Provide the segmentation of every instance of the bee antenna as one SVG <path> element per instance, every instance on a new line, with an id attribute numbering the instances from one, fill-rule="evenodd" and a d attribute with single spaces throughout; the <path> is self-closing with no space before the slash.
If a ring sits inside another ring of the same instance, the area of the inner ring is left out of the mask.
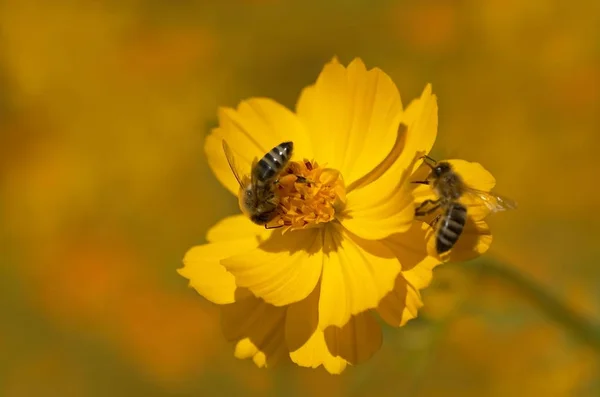
<path id="1" fill-rule="evenodd" d="M 431 168 L 433 168 L 433 164 L 434 165 L 438 162 L 432 158 L 431 157 L 427 155 L 424 155 L 419 158 L 425 160 L 424 163 L 430 167 Z"/>

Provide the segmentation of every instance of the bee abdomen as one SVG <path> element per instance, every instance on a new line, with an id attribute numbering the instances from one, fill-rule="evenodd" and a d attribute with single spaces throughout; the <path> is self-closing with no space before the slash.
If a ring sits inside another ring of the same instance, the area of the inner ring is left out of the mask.
<path id="1" fill-rule="evenodd" d="M 458 203 L 452 203 L 443 216 L 436 238 L 436 249 L 439 254 L 449 251 L 457 242 L 462 232 L 467 219 L 467 212 L 466 207 Z"/>
<path id="2" fill-rule="evenodd" d="M 283 142 L 275 147 L 265 155 L 262 158 L 257 164 L 254 171 L 255 172 L 256 180 L 260 182 L 265 182 L 269 181 L 278 175 L 282 169 L 286 166 L 291 157 L 293 150 L 293 142 Z"/>

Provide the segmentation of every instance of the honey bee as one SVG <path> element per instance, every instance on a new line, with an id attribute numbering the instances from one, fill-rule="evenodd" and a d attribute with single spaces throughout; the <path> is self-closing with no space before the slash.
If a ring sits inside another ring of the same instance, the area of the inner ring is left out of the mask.
<path id="1" fill-rule="evenodd" d="M 449 162 L 442 161 L 438 162 L 427 156 L 423 156 L 424 162 L 432 169 L 425 181 L 414 181 L 414 183 L 430 185 L 439 197 L 435 200 L 425 200 L 415 209 L 415 216 L 425 216 L 439 210 L 443 211 L 435 217 L 431 224 L 432 227 L 436 227 L 436 250 L 439 255 L 448 251 L 455 245 L 462 233 L 467 220 L 467 206 L 459 201 L 462 197 L 468 195 L 475 201 L 484 205 L 490 212 L 495 212 L 516 209 L 517 205 L 514 201 L 491 192 L 487 192 L 471 188 L 465 184 L 462 178 L 453 168 Z"/>
<path id="2" fill-rule="evenodd" d="M 267 226 L 270 221 L 274 219 L 277 214 L 277 208 L 279 204 L 279 197 L 276 193 L 276 185 L 278 181 L 278 177 L 287 165 L 292 155 L 293 149 L 293 142 L 283 142 L 273 148 L 259 160 L 255 159 L 252 165 L 249 175 L 241 174 L 238 170 L 233 153 L 225 140 L 222 140 L 223 148 L 228 163 L 236 179 L 240 186 L 239 203 L 241 209 L 255 224 Z"/>

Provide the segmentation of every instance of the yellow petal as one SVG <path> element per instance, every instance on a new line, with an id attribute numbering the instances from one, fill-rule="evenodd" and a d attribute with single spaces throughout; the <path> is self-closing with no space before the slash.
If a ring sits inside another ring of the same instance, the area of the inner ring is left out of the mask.
<path id="1" fill-rule="evenodd" d="M 381 302 L 378 308 L 379 314 L 385 321 L 394 326 L 402 326 L 409 320 L 415 318 L 422 303 L 419 291 L 431 283 L 433 269 L 443 261 L 431 250 L 431 241 L 435 235 L 429 225 L 421 222 L 415 222 L 409 231 L 405 233 L 393 235 L 383 241 L 396 255 L 402 266 L 402 273 L 396 280 L 395 287 L 392 293 L 388 294 Z"/>
<path id="2" fill-rule="evenodd" d="M 360 189 L 350 196 L 348 196 L 347 203 L 347 210 L 344 217 L 339 218 L 342 225 L 351 232 L 365 239 L 374 240 L 378 240 L 383 239 L 394 233 L 400 233 L 406 231 L 412 223 L 414 218 L 414 211 L 413 198 L 408 187 L 404 186 L 398 186 L 394 192 L 388 196 L 377 196 L 370 194 L 372 189 Z M 376 196 L 381 199 L 375 199 Z"/>
<path id="3" fill-rule="evenodd" d="M 342 327 L 348 322 L 351 316 L 376 307 L 384 296 L 393 289 L 394 281 L 400 270 L 400 265 L 393 253 L 381 242 L 362 239 L 346 231 L 340 226 L 333 225 L 325 231 L 324 242 L 324 249 L 325 253 L 321 283 L 321 294 L 319 304 L 319 327 L 323 329 L 331 325 Z"/>
<path id="4" fill-rule="evenodd" d="M 424 154 L 429 153 L 435 141 L 437 135 L 438 119 L 437 97 L 432 94 L 431 85 L 428 84 L 422 93 L 421 97 L 411 102 L 406 109 L 403 115 L 401 122 L 408 126 L 405 149 L 399 160 L 399 166 L 405 168 L 410 166 L 413 172 L 420 164 L 412 162 L 415 160 L 415 155 L 419 157 Z"/>
<path id="5" fill-rule="evenodd" d="M 469 162 L 462 160 L 449 160 L 456 172 L 460 174 L 466 185 L 472 188 L 486 192 L 491 191 L 494 187 L 496 182 L 494 177 L 484 168 L 479 163 Z M 461 201 L 467 208 L 468 214 L 473 220 L 478 221 L 482 220 L 491 213 L 489 209 L 476 195 L 470 194 L 466 194 L 461 197 Z"/>
<path id="6" fill-rule="evenodd" d="M 319 312 L 320 283 L 318 283 L 314 290 L 304 299 L 288 306 L 286 321 L 286 325 L 285 336 L 287 345 L 290 351 L 296 351 L 306 344 L 318 328 Z"/>
<path id="7" fill-rule="evenodd" d="M 419 158 L 430 151 L 437 134 L 437 99 L 431 92 L 431 86 L 427 85 L 420 98 L 411 102 L 403 115 L 397 131 L 397 140 L 387 158 L 377 167 L 353 186 L 349 186 L 347 195 L 346 218 L 341 218 L 346 227 L 362 237 L 382 239 L 392 234 L 407 231 L 411 224 L 414 208 L 405 204 L 411 199 L 410 190 L 419 194 L 426 192 L 430 198 L 436 198 L 430 186 L 413 184 L 412 181 L 425 179 L 427 172 L 423 169 L 419 177 L 415 177 L 415 172 L 422 163 Z M 420 186 L 425 186 L 426 189 L 414 190 Z"/>
<path id="8" fill-rule="evenodd" d="M 348 191 L 352 193 L 353 189 L 367 189 L 362 193 L 365 198 L 387 196 L 382 192 L 398 190 L 398 186 L 402 186 L 407 178 L 411 181 L 425 179 L 428 173 L 429 168 L 424 165 L 420 159 L 421 156 L 428 153 L 433 145 L 437 134 L 437 97 L 431 93 L 431 86 L 427 85 L 420 98 L 412 101 L 400 120 L 396 141 L 391 151 L 383 162 L 367 175 L 352 186 L 348 186 Z M 409 187 L 413 188 L 424 185 L 416 185 L 411 183 Z M 433 193 L 428 185 L 428 193 Z"/>
<path id="9" fill-rule="evenodd" d="M 272 306 L 253 296 L 248 296 L 232 304 L 222 306 L 221 314 L 223 333 L 228 340 L 237 342 L 235 352 L 237 358 L 252 358 L 256 365 L 260 367 L 273 365 L 288 357 L 288 352 L 285 343 L 285 324 L 286 308 Z"/>
<path id="10" fill-rule="evenodd" d="M 436 253 L 436 241 L 437 229 L 424 222 L 416 222 L 409 232 L 392 236 L 383 241 L 397 256 L 402 266 L 403 274 L 417 289 L 421 289 L 429 285 L 431 278 L 431 269 L 443 262 L 459 262 L 469 260 L 481 255 L 489 249 L 492 241 L 492 236 L 488 225 L 483 221 L 475 220 L 469 216 L 460 237 L 452 249 L 441 256 Z M 427 256 L 423 250 L 427 250 Z"/>
<path id="11" fill-rule="evenodd" d="M 378 313 L 382 319 L 392 326 L 399 327 L 405 325 L 407 321 L 416 317 L 419 309 L 423 306 L 420 294 L 402 275 L 399 275 L 396 280 L 394 289 L 381 301 L 377 309 Z"/>
<path id="12" fill-rule="evenodd" d="M 387 247 L 391 249 L 400 262 L 404 278 L 414 286 L 418 290 L 425 288 L 431 281 L 433 268 L 440 264 L 441 260 L 434 255 L 430 254 L 429 249 L 430 239 L 433 238 L 433 231 L 429 225 L 421 222 L 414 222 L 409 231 L 399 234 L 395 234 L 382 241 Z"/>
<path id="13" fill-rule="evenodd" d="M 262 243 L 258 248 L 240 255 L 235 255 L 221 261 L 227 270 L 233 274 L 238 286 L 247 288 L 256 296 L 262 298 L 267 302 L 276 306 L 281 306 L 302 300 L 313 290 L 321 274 L 323 259 L 322 250 L 322 238 L 320 229 L 307 229 L 284 234 L 275 231 L 270 238 Z"/>
<path id="14" fill-rule="evenodd" d="M 184 267 L 178 270 L 179 274 L 190 280 L 190 286 L 194 288 L 198 293 L 210 301 L 219 304 L 233 303 L 236 299 L 236 295 L 241 293 L 236 284 L 233 275 L 226 270 L 220 263 L 222 259 L 228 256 L 251 250 L 257 246 L 256 239 L 249 238 L 227 242 L 211 243 L 193 247 L 186 254 L 183 261 Z"/>
<path id="15" fill-rule="evenodd" d="M 266 353 L 262 351 L 254 344 L 250 338 L 244 338 L 236 343 L 234 352 L 234 356 L 239 359 L 244 359 L 251 358 L 257 367 L 261 368 L 268 367 L 272 367 L 284 361 L 289 361 L 289 355 L 285 346 L 284 341 L 279 341 L 279 348 L 272 354 Z"/>
<path id="16" fill-rule="evenodd" d="M 492 234 L 487 224 L 483 221 L 474 221 L 473 219 L 469 218 L 466 223 L 462 234 L 455 245 L 443 258 L 445 261 L 456 262 L 463 262 L 477 257 L 485 253 L 489 248 L 492 242 Z M 429 243 L 429 249 L 432 250 L 435 244 L 432 237 Z"/>
<path id="17" fill-rule="evenodd" d="M 329 351 L 334 356 L 339 356 L 351 364 L 354 365 L 364 362 L 373 356 L 374 353 L 378 351 L 382 343 L 382 334 L 380 326 L 370 312 L 363 312 L 351 318 L 349 322 L 342 328 L 331 326 L 324 330 L 325 341 Z"/>
<path id="18" fill-rule="evenodd" d="M 259 351 L 258 353 L 253 356 L 253 361 L 257 367 L 262 368 L 267 367 L 267 358 L 265 354 Z"/>
<path id="19" fill-rule="evenodd" d="M 230 241 L 240 239 L 256 238 L 257 245 L 268 238 L 272 231 L 261 226 L 259 226 L 250 221 L 248 217 L 244 215 L 235 215 L 223 219 L 213 226 L 207 233 L 207 240 L 211 242 Z"/>
<path id="20" fill-rule="evenodd" d="M 390 77 L 377 68 L 367 71 L 363 62 L 359 59 L 354 59 L 346 69 L 335 60 L 325 65 L 315 84 L 303 90 L 297 105 L 297 112 L 311 137 L 315 158 L 322 164 L 326 163 L 328 167 L 339 170 L 348 186 L 369 172 L 387 156 L 394 143 L 399 120 L 402 110 L 400 96 L 396 87 Z"/>
<path id="21" fill-rule="evenodd" d="M 320 286 L 318 285 L 305 300 L 289 305 L 287 312 L 285 330 L 285 336 L 290 358 L 293 362 L 300 366 L 314 368 L 323 365 L 328 372 L 338 374 L 342 372 L 345 368 L 347 363 L 343 358 L 332 355 L 325 342 L 323 331 L 318 328 Z"/>
<path id="22" fill-rule="evenodd" d="M 418 167 L 409 178 L 411 180 L 412 193 L 416 206 L 426 200 L 434 200 L 438 198 L 436 194 L 431 185 L 428 185 L 413 183 L 412 182 L 417 181 L 423 181 L 427 178 L 431 171 L 431 168 L 426 165 L 421 159 L 417 163 Z"/>
<path id="23" fill-rule="evenodd" d="M 406 110 L 398 129 L 397 140 L 390 154 L 382 164 L 389 162 L 386 169 L 374 171 L 353 190 L 351 185 L 347 197 L 346 209 L 340 220 L 350 231 L 364 238 L 371 239 L 382 239 L 392 234 L 404 232 L 410 228 L 414 215 L 413 197 L 411 191 L 415 185 L 411 183 L 413 170 L 417 168 L 419 163 L 418 158 L 430 150 L 435 140 L 437 132 L 437 101 L 435 96 L 431 94 L 431 86 L 428 85 L 419 99 L 413 101 Z"/>
<path id="24" fill-rule="evenodd" d="M 265 98 L 252 98 L 240 103 L 237 109 L 223 108 L 219 109 L 219 125 L 205 140 L 205 150 L 209 165 L 221 183 L 236 196 L 240 187 L 236 181 L 224 154 L 221 141 L 225 139 L 236 157 L 237 168 L 244 174 L 249 174 L 253 158 L 260 158 L 277 145 L 286 141 L 294 141 L 294 153 L 293 158 L 299 159 L 306 158 L 313 158 L 310 140 L 302 124 L 294 113 L 272 100 Z"/>
<path id="25" fill-rule="evenodd" d="M 235 357 L 241 359 L 251 358 L 255 356 L 259 351 L 257 347 L 252 342 L 249 338 L 245 338 L 236 343 L 234 354 Z"/>
<path id="26" fill-rule="evenodd" d="M 437 97 L 431 93 L 431 86 L 427 84 L 420 98 L 412 101 L 397 123 L 396 141 L 392 149 L 385 159 L 361 179 L 348 186 L 347 190 L 351 191 L 355 188 L 361 188 L 380 179 L 382 175 L 392 168 L 392 174 L 396 176 L 396 180 L 400 179 L 400 175 L 404 176 L 405 172 L 413 173 L 422 163 L 419 158 L 430 151 L 435 141 L 437 133 L 438 118 Z"/>
<path id="27" fill-rule="evenodd" d="M 338 217 L 343 226 L 356 235 L 366 239 L 375 240 L 383 239 L 392 234 L 404 232 L 410 228 L 414 217 L 414 208 L 413 197 L 411 193 L 412 185 L 408 179 L 410 173 L 408 169 L 400 169 L 397 159 L 387 170 L 383 170 L 373 181 L 365 185 L 359 182 L 360 186 L 347 193 L 347 202 L 344 212 Z M 399 136 L 390 157 L 398 157 L 402 149 L 400 136 Z M 379 174 L 378 169 L 373 172 Z"/>
<path id="28" fill-rule="evenodd" d="M 341 374 L 347 365 L 347 361 L 340 357 L 334 356 L 329 352 L 325 339 L 323 331 L 317 329 L 307 342 L 302 347 L 295 351 L 290 352 L 290 357 L 293 362 L 302 367 L 316 368 L 322 365 L 330 374 Z"/>
<path id="29" fill-rule="evenodd" d="M 488 192 L 495 187 L 496 181 L 492 174 L 484 168 L 481 164 L 474 162 L 470 162 L 463 160 L 453 159 L 451 160 L 447 160 L 452 166 L 455 171 L 462 177 L 465 184 L 472 188 Z"/>
<path id="30" fill-rule="evenodd" d="M 315 368 L 322 365 L 331 373 L 341 373 L 348 363 L 355 364 L 365 361 L 375 353 L 381 345 L 381 330 L 378 324 L 370 313 L 361 313 L 351 318 L 343 328 L 329 327 L 323 331 L 318 328 L 319 316 L 319 303 L 320 289 L 318 285 L 313 292 L 304 300 L 289 306 L 286 321 L 286 341 L 290 352 L 290 359 L 301 366 Z"/>

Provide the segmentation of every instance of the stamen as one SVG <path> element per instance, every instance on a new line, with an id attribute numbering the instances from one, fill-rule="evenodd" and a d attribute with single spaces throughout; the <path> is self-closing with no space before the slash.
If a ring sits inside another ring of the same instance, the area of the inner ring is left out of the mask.
<path id="1" fill-rule="evenodd" d="M 282 227 L 284 233 L 288 231 L 321 226 L 335 219 L 336 212 L 341 211 L 345 204 L 345 188 L 342 176 L 338 171 L 322 167 L 314 161 L 305 160 L 301 162 L 291 162 L 279 178 L 278 188 L 277 192 L 280 197 L 280 203 L 278 209 L 278 215 L 269 223 L 269 227 Z"/>

